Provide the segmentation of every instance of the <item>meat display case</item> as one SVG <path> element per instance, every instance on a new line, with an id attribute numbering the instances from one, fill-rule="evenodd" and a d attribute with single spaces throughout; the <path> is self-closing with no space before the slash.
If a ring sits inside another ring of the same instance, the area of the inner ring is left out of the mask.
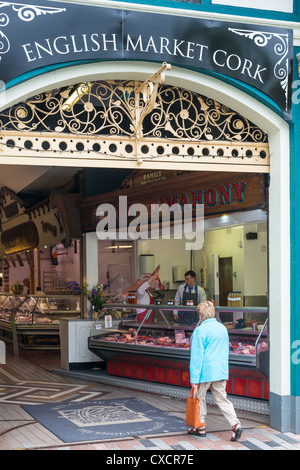
<path id="1" fill-rule="evenodd" d="M 97 330 L 97 320 L 95 320 L 88 346 L 91 351 L 102 359 L 106 361 L 118 354 L 132 354 L 136 356 L 163 359 L 178 361 L 189 362 L 191 337 L 196 325 L 182 325 L 167 320 L 165 312 L 169 311 L 178 310 L 178 306 L 162 305 L 155 305 L 107 304 L 101 315 L 108 314 L 111 308 L 119 313 L 120 321 L 118 330 L 106 329 Z M 268 319 L 262 322 L 258 322 L 257 330 L 248 325 L 241 328 L 233 328 L 235 324 L 224 324 L 228 329 L 230 343 L 229 358 L 229 365 L 250 368 L 257 368 L 268 376 Z M 152 324 L 138 323 L 123 318 L 122 310 L 134 310 L 138 308 L 155 309 L 160 315 L 161 319 Z M 233 313 L 242 316 L 246 314 L 267 314 L 267 308 L 225 307 L 216 307 L 216 319 L 221 322 L 221 313 Z M 195 311 L 195 307 L 180 306 L 180 310 Z"/>
<path id="2" fill-rule="evenodd" d="M 190 387 L 189 367 L 190 353 L 190 343 L 195 325 L 181 325 L 168 320 L 167 316 L 173 318 L 171 311 L 178 310 L 178 306 L 160 305 L 107 304 L 91 328 L 91 334 L 88 340 L 88 347 L 91 352 L 105 361 L 107 374 L 132 379 L 155 382 L 185 387 Z M 221 322 L 222 314 L 231 314 L 237 321 L 224 323 L 228 330 L 229 336 L 229 377 L 226 389 L 227 393 L 252 398 L 268 400 L 269 396 L 269 383 L 268 379 L 269 361 L 269 352 L 267 308 L 225 307 L 216 307 L 216 319 Z M 132 313 L 138 308 L 156 310 L 156 323 L 149 324 L 144 322 L 140 324 L 131 319 L 124 318 L 124 313 Z M 110 313 L 113 309 L 120 319 L 118 329 L 104 328 L 99 323 L 99 319 Z M 244 321 L 249 314 L 263 319 L 252 328 L 252 323 Z M 180 310 L 195 311 L 195 307 L 185 306 L 180 306 Z"/>
<path id="3" fill-rule="evenodd" d="M 12 344 L 14 354 L 18 354 L 20 347 L 27 349 L 50 349 L 54 350 L 60 348 L 59 327 L 59 319 L 63 317 L 73 318 L 81 316 L 80 296 L 76 295 L 49 294 L 45 295 L 20 295 L 0 294 L 0 339 Z"/>

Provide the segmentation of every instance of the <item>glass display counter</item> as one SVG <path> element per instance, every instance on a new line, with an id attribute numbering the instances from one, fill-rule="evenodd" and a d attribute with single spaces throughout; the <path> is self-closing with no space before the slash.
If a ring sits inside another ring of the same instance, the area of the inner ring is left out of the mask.
<path id="1" fill-rule="evenodd" d="M 59 320 L 64 317 L 73 318 L 81 318 L 80 295 L 61 295 L 57 294 L 45 295 L 18 295 L 0 294 L 0 339 L 13 344 L 14 354 L 18 354 L 18 348 L 22 347 L 26 349 L 60 349 L 59 326 Z"/>
<path id="2" fill-rule="evenodd" d="M 191 344 L 193 331 L 197 325 L 186 325 L 168 321 L 165 314 L 169 311 L 178 310 L 178 306 L 160 305 L 106 304 L 105 308 L 94 323 L 89 341 L 89 349 L 95 354 L 106 361 L 118 354 L 131 354 L 135 357 L 153 358 L 189 362 Z M 268 361 L 269 353 L 267 308 L 251 308 L 241 307 L 237 308 L 227 307 L 216 307 L 216 319 L 222 323 L 222 313 L 229 313 L 237 317 L 234 322 L 223 322 L 228 330 L 229 338 L 229 365 L 247 368 L 256 368 L 268 376 Z M 151 324 L 145 323 L 147 316 L 141 324 L 137 323 L 132 319 L 127 319 L 129 313 L 142 308 L 150 310 L 156 310 L 156 322 Z M 119 329 L 97 329 L 97 324 L 100 318 L 109 314 L 112 309 L 119 315 L 120 320 Z M 252 314 L 257 318 L 261 316 L 262 320 L 245 321 L 245 317 Z M 180 306 L 180 310 L 195 311 L 195 307 Z"/>

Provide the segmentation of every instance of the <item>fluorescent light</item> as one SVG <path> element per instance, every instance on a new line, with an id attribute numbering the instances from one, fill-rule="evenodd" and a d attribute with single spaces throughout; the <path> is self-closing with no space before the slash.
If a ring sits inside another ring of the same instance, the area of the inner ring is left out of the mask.
<path id="1" fill-rule="evenodd" d="M 123 245 L 117 246 L 119 245 L 115 245 L 111 246 L 105 247 L 105 249 L 114 249 L 118 248 L 120 249 L 124 248 L 122 249 L 132 248 L 132 245 Z"/>

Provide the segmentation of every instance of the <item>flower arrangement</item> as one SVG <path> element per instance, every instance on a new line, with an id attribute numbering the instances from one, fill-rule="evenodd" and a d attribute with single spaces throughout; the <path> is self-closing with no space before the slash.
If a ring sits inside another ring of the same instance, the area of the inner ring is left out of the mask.
<path id="1" fill-rule="evenodd" d="M 22 293 L 23 291 L 23 285 L 18 281 L 13 285 L 11 286 L 11 290 L 13 294 L 17 295 Z"/>
<path id="2" fill-rule="evenodd" d="M 114 279 L 110 280 L 105 284 L 98 283 L 90 289 L 87 288 L 87 286 L 80 286 L 76 281 L 70 281 L 66 283 L 68 290 L 73 294 L 81 294 L 85 296 L 90 302 L 94 310 L 98 311 L 102 309 L 104 304 L 107 303 L 111 296 L 105 293 L 106 289 L 119 277 L 119 273 Z"/>
<path id="3" fill-rule="evenodd" d="M 69 281 L 65 283 L 65 284 L 67 288 L 70 292 L 70 294 L 75 295 L 79 295 L 83 292 L 81 292 L 81 288 L 79 284 L 75 281 Z"/>

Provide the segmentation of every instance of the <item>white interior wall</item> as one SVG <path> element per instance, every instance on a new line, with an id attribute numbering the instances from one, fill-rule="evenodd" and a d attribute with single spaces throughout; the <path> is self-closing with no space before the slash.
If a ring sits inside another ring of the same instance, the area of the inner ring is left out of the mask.
<path id="1" fill-rule="evenodd" d="M 84 254 L 83 257 L 85 261 L 85 265 L 83 267 L 83 284 L 90 286 L 95 286 L 98 282 L 98 240 L 96 232 L 93 232 L 84 234 L 83 243 L 83 250 Z"/>
<path id="2" fill-rule="evenodd" d="M 43 289 L 43 274 L 47 272 L 51 272 L 55 276 L 59 277 L 62 279 L 66 279 L 66 281 L 74 281 L 80 283 L 80 252 L 79 243 L 76 245 L 78 246 L 77 253 L 74 253 L 74 249 L 73 246 L 66 248 L 62 244 L 57 245 L 57 255 L 58 265 L 52 265 L 50 253 L 50 247 L 42 247 L 40 255 L 41 286 Z M 37 262 L 35 262 L 35 278 L 36 286 L 39 286 L 38 281 Z"/>
<path id="3" fill-rule="evenodd" d="M 267 229 L 266 224 L 256 224 L 252 226 L 250 225 L 245 226 L 243 231 L 244 257 L 244 295 L 249 296 L 262 296 L 267 294 L 268 290 L 268 254 Z M 245 235 L 249 232 L 256 232 L 258 238 L 253 240 L 247 240 Z"/>
<path id="4" fill-rule="evenodd" d="M 98 283 L 107 284 L 108 279 L 113 279 L 118 276 L 116 280 L 111 284 L 107 290 L 107 293 L 112 294 L 122 294 L 135 280 L 135 253 L 134 244 L 128 241 L 122 241 L 114 243 L 118 247 L 114 249 L 111 248 L 112 245 L 110 240 L 102 240 L 98 242 Z"/>
<path id="5" fill-rule="evenodd" d="M 58 265 L 55 267 L 57 275 L 62 275 L 62 276 L 66 275 L 67 281 L 75 281 L 80 283 L 80 245 L 81 244 L 77 243 L 77 253 L 74 252 L 74 247 L 72 246 L 66 248 L 62 245 L 57 245 L 58 257 Z"/>
<path id="6" fill-rule="evenodd" d="M 12 264 L 9 270 L 9 287 L 13 286 L 16 282 L 23 284 L 23 280 L 26 278 L 30 278 L 30 270 L 26 260 L 25 261 L 25 257 L 22 256 L 22 258 L 24 265 L 23 267 L 19 266 L 18 267 L 18 262 L 16 262 L 17 267 L 13 267 Z"/>
<path id="7" fill-rule="evenodd" d="M 263 223 L 261 224 L 249 224 L 242 226 L 237 226 L 207 231 L 205 237 L 204 251 L 207 269 L 207 284 L 208 290 L 213 298 L 214 293 L 214 259 L 213 257 L 216 253 L 220 258 L 225 257 L 232 257 L 234 277 L 233 275 L 233 291 L 241 291 L 244 296 L 263 296 L 267 294 L 268 288 L 268 261 L 267 238 L 267 225 Z M 249 232 L 256 232 L 258 236 L 257 240 L 247 240 L 245 235 Z M 197 259 L 196 267 L 198 271 L 203 266 L 203 259 Z"/>
<path id="8" fill-rule="evenodd" d="M 160 278 L 162 282 L 170 282 L 170 289 L 175 289 L 181 284 L 173 282 L 172 266 L 184 266 L 188 271 L 190 268 L 190 250 L 185 249 L 186 239 L 172 239 L 152 240 L 139 240 L 137 244 L 137 255 L 144 254 L 154 254 L 154 262 L 155 266 L 160 265 Z"/>
<path id="9" fill-rule="evenodd" d="M 236 274 L 236 277 L 233 277 L 233 291 L 241 291 L 244 295 L 244 255 L 243 232 L 243 227 L 237 226 L 239 227 L 231 227 L 223 229 L 209 231 L 205 233 L 205 245 L 204 247 L 206 256 L 208 288 L 211 293 L 213 299 L 214 293 L 214 264 L 213 255 L 218 254 L 219 258 L 228 257 L 232 257 L 232 264 L 233 270 Z M 242 247 L 240 244 L 242 240 Z"/>
<path id="10" fill-rule="evenodd" d="M 144 254 L 154 254 L 155 265 L 160 264 L 160 277 L 163 282 L 170 282 L 170 289 L 176 289 L 180 283 L 174 283 L 172 276 L 172 266 L 182 265 L 187 269 L 194 269 L 197 276 L 197 282 L 200 283 L 200 269 L 207 266 L 207 288 L 208 294 L 212 299 L 214 295 L 214 262 L 213 255 L 218 254 L 220 258 L 225 257 L 232 257 L 233 265 L 233 271 L 236 275 L 233 278 L 233 291 L 241 291 L 243 295 L 254 296 L 266 295 L 268 287 L 267 244 L 267 229 L 266 224 L 248 224 L 244 226 L 237 226 L 220 229 L 205 231 L 205 242 L 203 250 L 196 250 L 192 252 L 192 261 L 191 258 L 191 252 L 185 249 L 185 239 L 177 240 L 173 239 L 167 240 L 139 240 L 137 243 L 137 255 Z M 247 240 L 245 234 L 249 232 L 256 232 L 258 236 L 257 240 Z M 205 259 L 201 256 L 204 251 Z"/>
<path id="11" fill-rule="evenodd" d="M 80 283 L 80 248 L 78 242 L 77 247 L 77 253 L 74 253 L 74 248 L 70 247 L 66 248 L 61 245 L 57 245 L 58 259 L 58 265 L 56 266 L 52 265 L 50 254 L 50 247 L 40 247 L 40 265 L 41 281 L 39 284 L 38 271 L 38 263 L 37 250 L 34 250 L 34 269 L 35 287 L 39 287 L 43 288 L 43 272 L 52 272 L 54 276 L 66 277 L 66 281 L 75 281 Z M 23 253 L 21 256 L 24 266 L 20 266 L 15 258 L 16 267 L 11 266 L 9 270 L 9 285 L 11 286 L 17 282 L 22 283 L 25 278 L 30 278 L 30 268 Z"/>

